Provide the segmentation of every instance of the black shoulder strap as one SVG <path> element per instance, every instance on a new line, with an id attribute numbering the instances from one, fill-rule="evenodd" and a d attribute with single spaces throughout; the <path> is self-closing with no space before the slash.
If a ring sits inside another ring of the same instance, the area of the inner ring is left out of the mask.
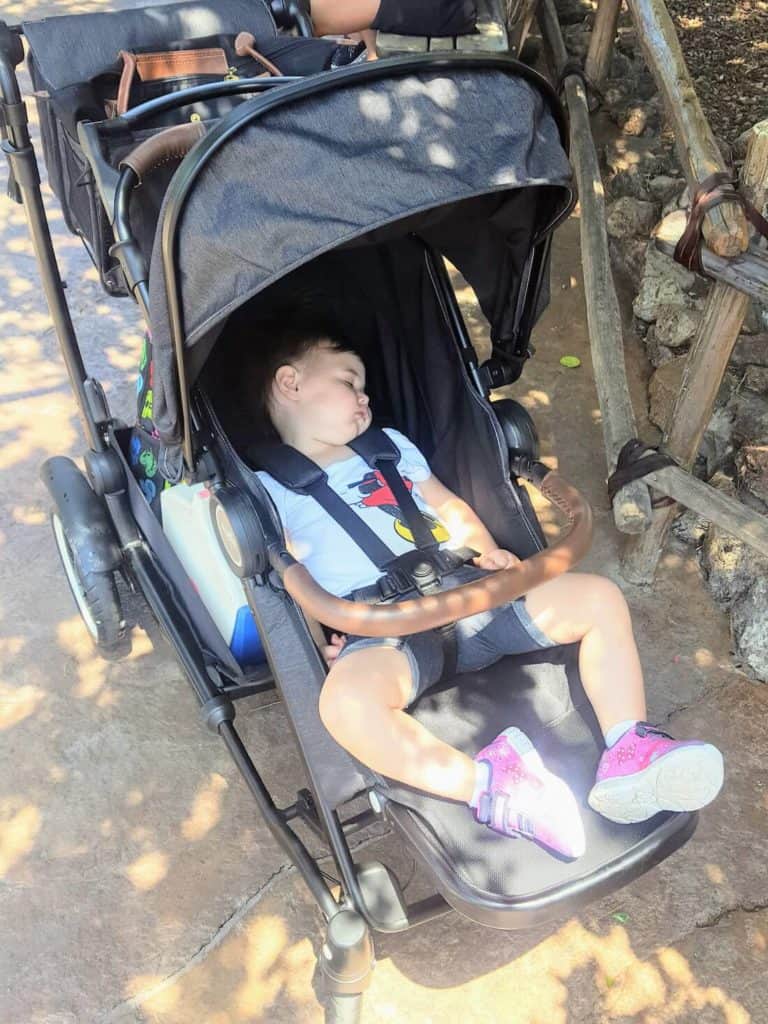
<path id="1" fill-rule="evenodd" d="M 411 532 L 416 546 L 425 550 L 436 550 L 438 544 L 416 503 L 397 469 L 401 454 L 394 441 L 380 428 L 370 427 L 361 435 L 347 444 L 373 468 L 379 470 L 390 489 Z"/>
<path id="2" fill-rule="evenodd" d="M 248 455 L 255 465 L 264 470 L 285 487 L 300 494 L 309 495 L 320 504 L 380 570 L 395 558 L 394 554 L 330 486 L 327 481 L 327 475 L 317 464 L 289 445 L 281 444 L 250 445 Z"/>

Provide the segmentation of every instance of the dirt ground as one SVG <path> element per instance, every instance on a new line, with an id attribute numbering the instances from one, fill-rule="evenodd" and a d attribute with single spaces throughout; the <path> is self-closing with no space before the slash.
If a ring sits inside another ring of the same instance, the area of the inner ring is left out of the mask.
<path id="1" fill-rule="evenodd" d="M 273 842 L 224 747 L 201 723 L 192 693 L 166 643 L 135 626 L 130 656 L 116 663 L 96 656 L 72 605 L 47 523 L 48 500 L 38 477 L 40 463 L 53 453 L 80 457 L 84 447 L 73 400 L 41 293 L 21 207 L 0 198 L 0 407 L 2 502 L 0 509 L 0 759 L 5 769 L 0 780 L 0 1020 L 8 1024 L 318 1024 L 323 1018 L 310 981 L 320 935 L 319 918 L 301 880 Z M 727 618 L 713 606 L 687 550 L 670 548 L 652 589 L 625 586 L 645 667 L 651 717 L 679 735 L 713 739 L 726 753 L 728 777 L 722 797 L 702 815 L 697 833 L 683 849 L 632 885 L 568 919 L 525 933 L 492 933 L 453 913 L 410 932 L 376 939 L 378 962 L 364 1012 L 364 1024 L 503 1021 L 518 1024 L 762 1024 L 768 1020 L 768 883 L 763 854 L 768 833 L 768 689 L 745 678 L 731 663 Z M 584 568 L 619 579 L 618 542 L 606 505 L 600 419 L 590 367 L 576 221 L 560 229 L 553 254 L 552 304 L 536 330 L 537 354 L 510 393 L 527 406 L 539 424 L 545 458 L 582 487 L 596 510 L 596 541 Z M 87 368 L 104 381 L 116 414 L 129 415 L 142 328 L 132 304 L 105 298 L 79 242 L 67 234 L 58 205 L 45 193 L 54 240 Z M 280 703 L 268 696 L 240 709 L 238 721 L 278 803 L 288 802 L 303 779 Z M 429 880 L 399 843 L 379 826 L 359 837 L 359 854 L 393 864 L 411 899 L 430 892 Z M 626 350 L 639 421 L 644 424 L 646 367 L 628 324 Z M 480 329 L 471 295 L 463 294 L 468 319 Z M 563 353 L 582 358 L 576 371 L 559 365 Z M 5 4 L 0 13 L 17 17 L 19 4 Z"/>
<path id="2" fill-rule="evenodd" d="M 715 133 L 730 144 L 741 134 L 768 116 L 768 3 L 759 0 L 668 0 L 668 7 L 675 23 L 685 58 L 689 66 L 702 107 Z"/>

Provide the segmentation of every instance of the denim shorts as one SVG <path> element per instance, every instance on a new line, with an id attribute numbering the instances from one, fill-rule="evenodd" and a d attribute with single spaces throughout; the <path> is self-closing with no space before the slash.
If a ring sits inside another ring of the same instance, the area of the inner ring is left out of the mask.
<path id="1" fill-rule="evenodd" d="M 495 608 L 458 620 L 455 625 L 457 652 L 457 674 L 481 670 L 493 664 L 505 655 L 528 653 L 556 646 L 534 623 L 526 607 L 525 596 Z M 387 647 L 403 651 L 409 662 L 413 679 L 413 686 L 406 706 L 411 704 L 429 688 L 439 681 L 443 671 L 443 645 L 439 630 L 429 630 L 421 633 L 389 638 L 349 636 L 336 661 L 355 651 Z M 452 576 L 448 589 L 485 576 L 486 572 L 471 566 L 465 566 Z"/>

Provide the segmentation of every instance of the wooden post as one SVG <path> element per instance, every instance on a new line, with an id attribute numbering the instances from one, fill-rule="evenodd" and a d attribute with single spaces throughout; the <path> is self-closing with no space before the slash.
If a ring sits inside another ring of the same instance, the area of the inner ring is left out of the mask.
<path id="1" fill-rule="evenodd" d="M 662 446 L 685 469 L 690 469 L 697 454 L 704 431 L 711 417 L 714 403 L 748 307 L 749 296 L 721 282 L 716 282 L 711 289 L 704 314 L 686 364 L 680 391 L 671 415 Z M 640 537 L 628 539 L 623 553 L 622 570 L 628 581 L 636 583 L 652 582 L 670 523 L 675 511 L 675 506 L 656 511 L 651 527 Z M 763 207 L 768 193 L 768 119 L 754 127 L 742 172 L 742 188 L 747 196 L 760 211 Z"/>
<path id="2" fill-rule="evenodd" d="M 666 111 L 672 122 L 678 155 L 692 193 L 697 184 L 714 173 L 727 170 L 710 127 L 704 115 L 691 80 L 673 24 L 663 0 L 626 0 L 637 28 L 638 40 L 665 102 Z M 707 244 L 718 255 L 726 257 L 734 256 L 746 250 L 749 238 L 747 223 L 742 210 L 737 204 L 728 203 L 715 207 L 705 216 L 703 231 Z"/>
<path id="3" fill-rule="evenodd" d="M 529 33 L 531 25 L 534 19 L 539 0 L 507 0 L 507 22 L 509 45 L 510 51 L 518 57 Z"/>
<path id="4" fill-rule="evenodd" d="M 621 5 L 621 0 L 599 0 L 598 6 L 593 27 L 591 32 L 589 48 L 585 64 L 585 72 L 587 77 L 594 85 L 599 86 L 607 74 L 610 64 Z"/>
<path id="5" fill-rule="evenodd" d="M 609 473 L 614 471 L 619 451 L 637 433 L 626 375 L 621 317 L 611 270 L 605 216 L 605 201 L 600 169 L 591 130 L 586 92 L 579 76 L 569 74 L 564 82 L 571 127 L 571 157 L 575 169 L 581 206 L 580 221 L 581 250 L 587 315 L 594 375 L 601 415 L 603 434 Z M 651 509 L 648 488 L 642 481 L 635 481 L 622 488 L 615 497 L 613 507 L 615 525 L 623 533 L 640 533 L 651 523 Z M 553 0 L 542 0 L 539 10 L 539 19 L 545 41 L 551 53 L 555 68 L 559 72 L 568 58 Z"/>

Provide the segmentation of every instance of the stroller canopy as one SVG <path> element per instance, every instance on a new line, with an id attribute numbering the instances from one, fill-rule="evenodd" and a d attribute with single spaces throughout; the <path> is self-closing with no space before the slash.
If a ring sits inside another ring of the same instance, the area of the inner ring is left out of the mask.
<path id="1" fill-rule="evenodd" d="M 183 353 L 184 377 L 190 382 L 200 369 L 225 321 L 235 309 L 298 267 L 337 247 L 376 243 L 412 232 L 449 258 L 475 289 L 496 341 L 504 339 L 511 323 L 525 262 L 534 244 L 565 214 L 571 202 L 570 171 L 559 104 L 545 80 L 510 59 L 455 56 L 447 60 L 418 58 L 357 67 L 318 76 L 247 102 L 223 119 L 191 152 L 171 182 L 161 210 L 150 267 L 150 304 L 155 362 L 154 423 L 165 445 L 177 445 L 184 438 L 177 355 Z"/>

